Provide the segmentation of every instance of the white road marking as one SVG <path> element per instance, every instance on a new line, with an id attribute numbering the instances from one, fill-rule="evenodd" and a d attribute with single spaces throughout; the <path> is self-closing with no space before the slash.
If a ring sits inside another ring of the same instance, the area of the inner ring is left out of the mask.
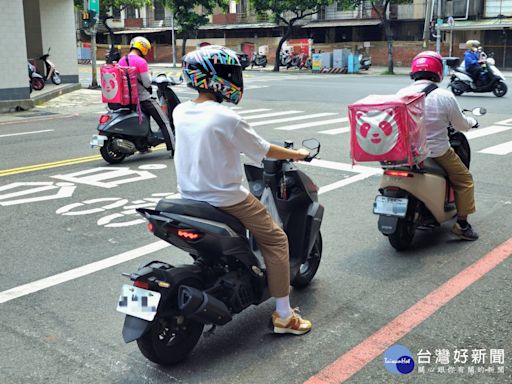
<path id="1" fill-rule="evenodd" d="M 259 112 L 264 112 L 269 111 L 272 109 L 262 108 L 261 109 L 243 110 L 239 111 L 238 113 L 242 115 L 245 114 L 247 114 Z"/>
<path id="2" fill-rule="evenodd" d="M 55 131 L 53 129 L 49 129 L 47 130 L 34 131 L 26 132 L 22 132 L 10 134 L 6 134 L 0 135 L 0 137 L 7 137 L 23 135 L 33 134 L 49 132 Z"/>
<path id="3" fill-rule="evenodd" d="M 508 119 L 501 121 L 495 123 L 495 124 L 506 125 L 512 125 L 512 118 Z"/>
<path id="4" fill-rule="evenodd" d="M 271 117 L 286 115 L 294 114 L 298 113 L 302 113 L 304 111 L 297 111 L 294 110 L 290 111 L 285 111 L 269 113 L 257 115 L 253 115 L 245 117 L 245 120 L 249 120 L 256 119 Z"/>
<path id="5" fill-rule="evenodd" d="M 481 137 L 510 130 L 512 129 L 512 126 L 500 126 L 494 125 L 484 128 L 479 128 L 471 130 L 467 132 L 463 132 L 468 139 L 472 139 Z"/>
<path id="6" fill-rule="evenodd" d="M 498 155 L 506 155 L 512 152 L 512 141 L 510 141 L 498 145 L 483 149 L 477 152 L 481 153 L 491 154 Z"/>
<path id="7" fill-rule="evenodd" d="M 349 118 L 337 118 L 339 119 L 334 119 L 322 121 L 307 123 L 292 125 L 275 128 L 278 130 L 293 130 L 312 127 L 319 126 L 328 125 L 338 123 L 347 122 Z"/>
<path id="8" fill-rule="evenodd" d="M 342 127 L 344 128 L 339 128 L 328 130 L 318 132 L 320 133 L 329 135 L 333 135 L 345 133 L 350 131 L 350 128 L 348 127 Z"/>
<path id="9" fill-rule="evenodd" d="M 23 296 L 72 280 L 137 258 L 160 250 L 170 246 L 170 244 L 163 241 L 158 241 L 151 244 L 144 246 L 92 263 L 64 272 L 10 289 L 5 291 L 0 292 L 0 304 L 4 303 Z"/>
<path id="10" fill-rule="evenodd" d="M 259 126 L 273 124 L 286 122 L 311 119 L 320 117 L 324 117 L 328 116 L 337 115 L 337 113 L 318 113 L 316 114 L 308 115 L 304 115 L 272 120 L 267 120 L 259 122 L 251 123 L 251 126 L 256 127 L 254 126 Z"/>

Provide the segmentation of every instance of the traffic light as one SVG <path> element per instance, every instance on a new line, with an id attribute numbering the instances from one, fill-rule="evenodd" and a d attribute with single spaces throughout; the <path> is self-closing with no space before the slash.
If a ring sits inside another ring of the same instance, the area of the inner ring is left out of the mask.
<path id="1" fill-rule="evenodd" d="M 86 28 L 91 28 L 96 22 L 96 11 L 92 10 L 87 10 L 89 11 L 83 11 L 82 14 L 83 27 Z"/>

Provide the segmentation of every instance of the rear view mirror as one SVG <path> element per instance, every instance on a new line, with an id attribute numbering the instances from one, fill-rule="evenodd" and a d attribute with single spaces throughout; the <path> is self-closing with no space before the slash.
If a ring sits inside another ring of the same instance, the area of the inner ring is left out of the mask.
<path id="1" fill-rule="evenodd" d="M 480 107 L 476 108 L 475 107 L 472 111 L 473 115 L 477 116 L 481 116 L 486 114 L 487 112 L 486 108 Z"/>
<path id="2" fill-rule="evenodd" d="M 313 138 L 314 139 L 307 139 L 302 142 L 302 145 L 306 148 L 310 150 L 314 150 L 319 149 L 320 145 L 319 141 L 318 140 Z"/>

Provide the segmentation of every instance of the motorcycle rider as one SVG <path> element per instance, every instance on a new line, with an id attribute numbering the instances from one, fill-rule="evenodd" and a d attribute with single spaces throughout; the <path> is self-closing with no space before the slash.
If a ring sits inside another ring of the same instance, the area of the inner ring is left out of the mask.
<path id="1" fill-rule="evenodd" d="M 204 201 L 239 219 L 254 236 L 265 261 L 270 294 L 276 298 L 276 310 L 271 317 L 275 332 L 302 335 L 311 329 L 311 322 L 302 318 L 290 305 L 289 296 L 290 280 L 288 240 L 286 234 L 273 220 L 266 207 L 242 185 L 242 171 L 240 161 L 240 152 L 259 164 L 265 156 L 277 159 L 288 159 L 301 160 L 310 154 L 306 149 L 292 150 L 271 144 L 262 138 L 234 111 L 222 105 L 223 100 L 237 105 L 243 96 L 243 83 L 242 70 L 235 52 L 220 46 L 207 46 L 187 54 L 183 59 L 183 73 L 189 87 L 196 89 L 198 93 L 197 98 L 178 105 L 172 114 L 176 129 L 176 142 L 175 165 L 179 190 L 183 198 Z"/>
<path id="2" fill-rule="evenodd" d="M 464 55 L 464 59 L 465 69 L 471 76 L 475 82 L 475 85 L 479 86 L 485 83 L 487 75 L 485 71 L 482 67 L 481 57 L 480 52 L 481 49 L 480 42 L 476 40 L 468 40 L 466 43 L 466 47 L 467 49 Z"/>
<path id="3" fill-rule="evenodd" d="M 473 117 L 466 117 L 462 112 L 454 95 L 445 89 L 436 88 L 425 98 L 425 110 L 424 121 L 426 129 L 429 154 L 447 173 L 451 185 L 455 192 L 455 201 L 457 209 L 457 220 L 452 229 L 452 233 L 464 240 L 478 240 L 478 234 L 467 221 L 468 215 L 475 212 L 474 183 L 470 172 L 450 145 L 447 129 L 450 123 L 456 130 L 467 131 L 478 124 Z M 443 65 L 442 56 L 432 51 L 424 51 L 414 57 L 411 64 L 411 77 L 415 82 L 397 93 L 401 96 L 424 91 L 429 85 L 440 83 L 443 78 Z"/>
<path id="4" fill-rule="evenodd" d="M 142 111 L 152 117 L 159 126 L 164 138 L 167 150 L 171 152 L 171 157 L 173 157 L 174 147 L 174 136 L 168 116 L 164 113 L 156 100 L 151 97 L 152 90 L 151 87 L 151 79 L 147 62 L 145 57 L 151 48 L 151 44 L 145 37 L 137 36 L 132 39 L 130 43 L 130 52 L 119 61 L 119 65 L 124 66 L 131 66 L 137 68 L 139 102 Z"/>

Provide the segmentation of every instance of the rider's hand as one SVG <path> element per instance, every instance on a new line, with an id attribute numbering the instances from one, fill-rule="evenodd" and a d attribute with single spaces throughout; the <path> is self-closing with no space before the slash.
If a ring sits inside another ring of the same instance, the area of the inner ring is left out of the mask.
<path id="1" fill-rule="evenodd" d="M 295 160 L 302 160 L 306 158 L 306 157 L 310 155 L 310 152 L 307 150 L 303 148 L 296 150 L 297 154 Z"/>

